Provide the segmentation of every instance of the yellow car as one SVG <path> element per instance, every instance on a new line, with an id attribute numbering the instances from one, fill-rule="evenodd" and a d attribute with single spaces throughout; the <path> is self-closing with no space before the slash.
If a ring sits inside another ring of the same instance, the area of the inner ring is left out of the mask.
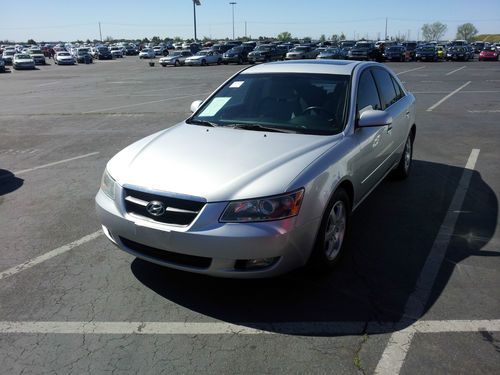
<path id="1" fill-rule="evenodd" d="M 436 47 L 438 59 L 440 60 L 444 60 L 446 56 L 446 54 L 444 46 L 439 46 L 439 45 Z"/>

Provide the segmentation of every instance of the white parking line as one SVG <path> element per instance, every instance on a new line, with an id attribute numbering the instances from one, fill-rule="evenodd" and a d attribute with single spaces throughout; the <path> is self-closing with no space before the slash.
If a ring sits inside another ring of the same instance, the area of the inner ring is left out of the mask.
<path id="1" fill-rule="evenodd" d="M 436 103 L 427 109 L 427 112 L 431 112 L 432 111 L 445 101 L 458 92 L 467 86 L 472 82 L 470 81 L 468 81 L 468 82 L 461 86 L 457 89 L 447 95 L 440 100 Z"/>
<path id="2" fill-rule="evenodd" d="M 129 335 L 133 334 L 152 335 L 222 335 L 226 334 L 237 335 L 303 334 L 320 335 L 326 335 L 361 334 L 366 323 L 362 322 L 299 322 L 277 323 L 245 323 L 235 324 L 223 322 L 100 322 L 78 321 L 71 322 L 65 321 L 0 321 L 0 334 L 99 334 L 103 335 L 110 334 Z M 500 320 L 456 320 L 448 321 L 420 321 L 399 332 L 411 331 L 412 335 L 419 333 L 475 332 L 485 331 L 490 332 L 500 331 Z M 379 333 L 378 329 L 367 333 Z M 376 322 L 370 322 L 374 325 L 380 325 Z"/>
<path id="3" fill-rule="evenodd" d="M 478 149 L 473 149 L 469 157 L 458 184 L 444 220 L 441 226 L 417 281 L 416 285 L 405 306 L 403 317 L 401 322 L 415 320 L 423 315 L 427 303 L 446 252 L 467 191 L 480 150 Z M 398 374 L 402 366 L 416 329 L 410 328 L 392 334 L 379 362 L 375 371 L 376 374 Z"/>
<path id="4" fill-rule="evenodd" d="M 50 82 L 37 85 L 37 87 L 39 87 L 51 85 L 59 83 L 61 81 L 53 81 L 55 82 Z"/>
<path id="5" fill-rule="evenodd" d="M 27 169 L 11 172 L 15 175 L 19 175 L 36 170 L 49 167 L 68 162 L 88 157 L 93 156 L 99 154 L 99 152 L 93 152 L 91 153 L 82 155 L 62 160 L 42 165 Z M 0 179 L 4 178 L 7 176 L 2 176 Z"/>
<path id="6" fill-rule="evenodd" d="M 459 71 L 467 67 L 465 66 L 463 66 L 459 68 L 445 74 L 447 76 L 454 74 L 454 73 Z"/>
<path id="7" fill-rule="evenodd" d="M 126 108 L 134 107 L 144 105 L 157 103 L 186 98 L 199 96 L 197 97 L 199 97 L 210 94 L 210 92 L 205 92 L 207 93 L 200 93 L 181 96 L 168 98 L 159 100 L 144 102 L 120 106 L 94 110 L 86 112 L 82 112 L 85 114 L 89 114 L 93 113 L 119 109 Z"/>
<path id="8" fill-rule="evenodd" d="M 7 278 L 32 267 L 43 262 L 68 251 L 83 244 L 93 240 L 103 234 L 101 230 L 100 230 L 93 233 L 83 237 L 78 240 L 62 246 L 25 262 L 16 266 L 10 268 L 4 271 L 0 272 L 0 281 Z"/>
<path id="9" fill-rule="evenodd" d="M 421 66 L 421 67 L 416 68 L 404 71 L 396 74 L 397 75 L 405 74 L 406 73 L 419 70 L 425 68 L 425 66 Z"/>

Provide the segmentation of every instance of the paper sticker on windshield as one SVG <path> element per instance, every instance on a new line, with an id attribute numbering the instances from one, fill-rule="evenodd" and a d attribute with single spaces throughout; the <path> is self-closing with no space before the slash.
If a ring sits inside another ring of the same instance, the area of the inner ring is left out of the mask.
<path id="1" fill-rule="evenodd" d="M 230 97 L 220 97 L 218 98 L 214 98 L 211 102 L 203 111 L 199 116 L 202 117 L 210 117 L 216 115 L 221 108 L 232 98 Z"/>
<path id="2" fill-rule="evenodd" d="M 237 88 L 241 87 L 244 82 L 245 81 L 235 81 L 228 87 L 233 88 Z"/>

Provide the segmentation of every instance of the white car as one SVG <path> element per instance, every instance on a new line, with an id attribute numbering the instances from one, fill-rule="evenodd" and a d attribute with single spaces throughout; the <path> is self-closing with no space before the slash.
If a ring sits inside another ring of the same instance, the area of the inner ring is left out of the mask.
<path id="1" fill-rule="evenodd" d="M 139 58 L 142 59 L 146 58 L 149 59 L 155 58 L 156 55 L 154 49 L 150 48 L 143 48 L 139 53 Z"/>
<path id="2" fill-rule="evenodd" d="M 44 65 L 46 64 L 46 60 L 44 55 L 42 51 L 39 49 L 32 49 L 28 50 L 28 53 L 33 59 L 37 65 L 40 64 Z"/>
<path id="3" fill-rule="evenodd" d="M 195 65 L 202 66 L 212 64 L 222 64 L 222 55 L 216 51 L 208 50 L 202 50 L 197 53 L 193 56 L 189 57 L 185 60 L 185 65 Z"/>
<path id="4" fill-rule="evenodd" d="M 124 56 L 123 49 L 120 47 L 116 46 L 112 46 L 110 49 L 110 51 L 113 57 L 116 58 L 123 58 Z"/>
<path id="5" fill-rule="evenodd" d="M 17 70 L 20 69 L 35 69 L 35 62 L 29 54 L 21 53 L 17 53 L 14 55 L 13 62 L 13 68 Z"/>
<path id="6" fill-rule="evenodd" d="M 163 55 L 165 50 L 166 49 L 162 46 L 158 45 L 159 46 L 154 46 L 153 49 L 155 51 L 155 55 L 158 56 Z"/>
<path id="7" fill-rule="evenodd" d="M 3 61 L 4 61 L 6 65 L 12 65 L 13 60 L 15 53 L 16 53 L 14 49 L 5 49 L 1 57 Z"/>
<path id="8" fill-rule="evenodd" d="M 75 60 L 75 59 L 69 52 L 65 51 L 59 51 L 61 52 L 57 52 L 54 58 L 54 60 L 55 64 L 62 65 L 74 65 L 76 61 Z"/>
<path id="9" fill-rule="evenodd" d="M 185 60 L 189 57 L 193 56 L 193 54 L 188 50 L 184 50 L 182 51 L 174 51 L 169 55 L 165 57 L 163 57 L 159 59 L 159 63 L 164 67 L 168 65 L 178 66 L 183 65 L 185 64 Z"/>

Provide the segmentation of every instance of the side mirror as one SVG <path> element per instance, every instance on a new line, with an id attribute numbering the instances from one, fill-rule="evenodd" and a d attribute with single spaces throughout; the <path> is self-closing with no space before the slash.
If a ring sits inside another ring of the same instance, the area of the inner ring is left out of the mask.
<path id="1" fill-rule="evenodd" d="M 392 124 L 393 120 L 389 114 L 384 111 L 378 110 L 365 110 L 361 115 L 358 121 L 358 127 L 375 127 L 384 126 Z"/>
<path id="2" fill-rule="evenodd" d="M 195 100 L 197 101 L 193 101 L 190 107 L 191 112 L 196 112 L 198 108 L 199 108 L 203 101 L 201 100 Z"/>

